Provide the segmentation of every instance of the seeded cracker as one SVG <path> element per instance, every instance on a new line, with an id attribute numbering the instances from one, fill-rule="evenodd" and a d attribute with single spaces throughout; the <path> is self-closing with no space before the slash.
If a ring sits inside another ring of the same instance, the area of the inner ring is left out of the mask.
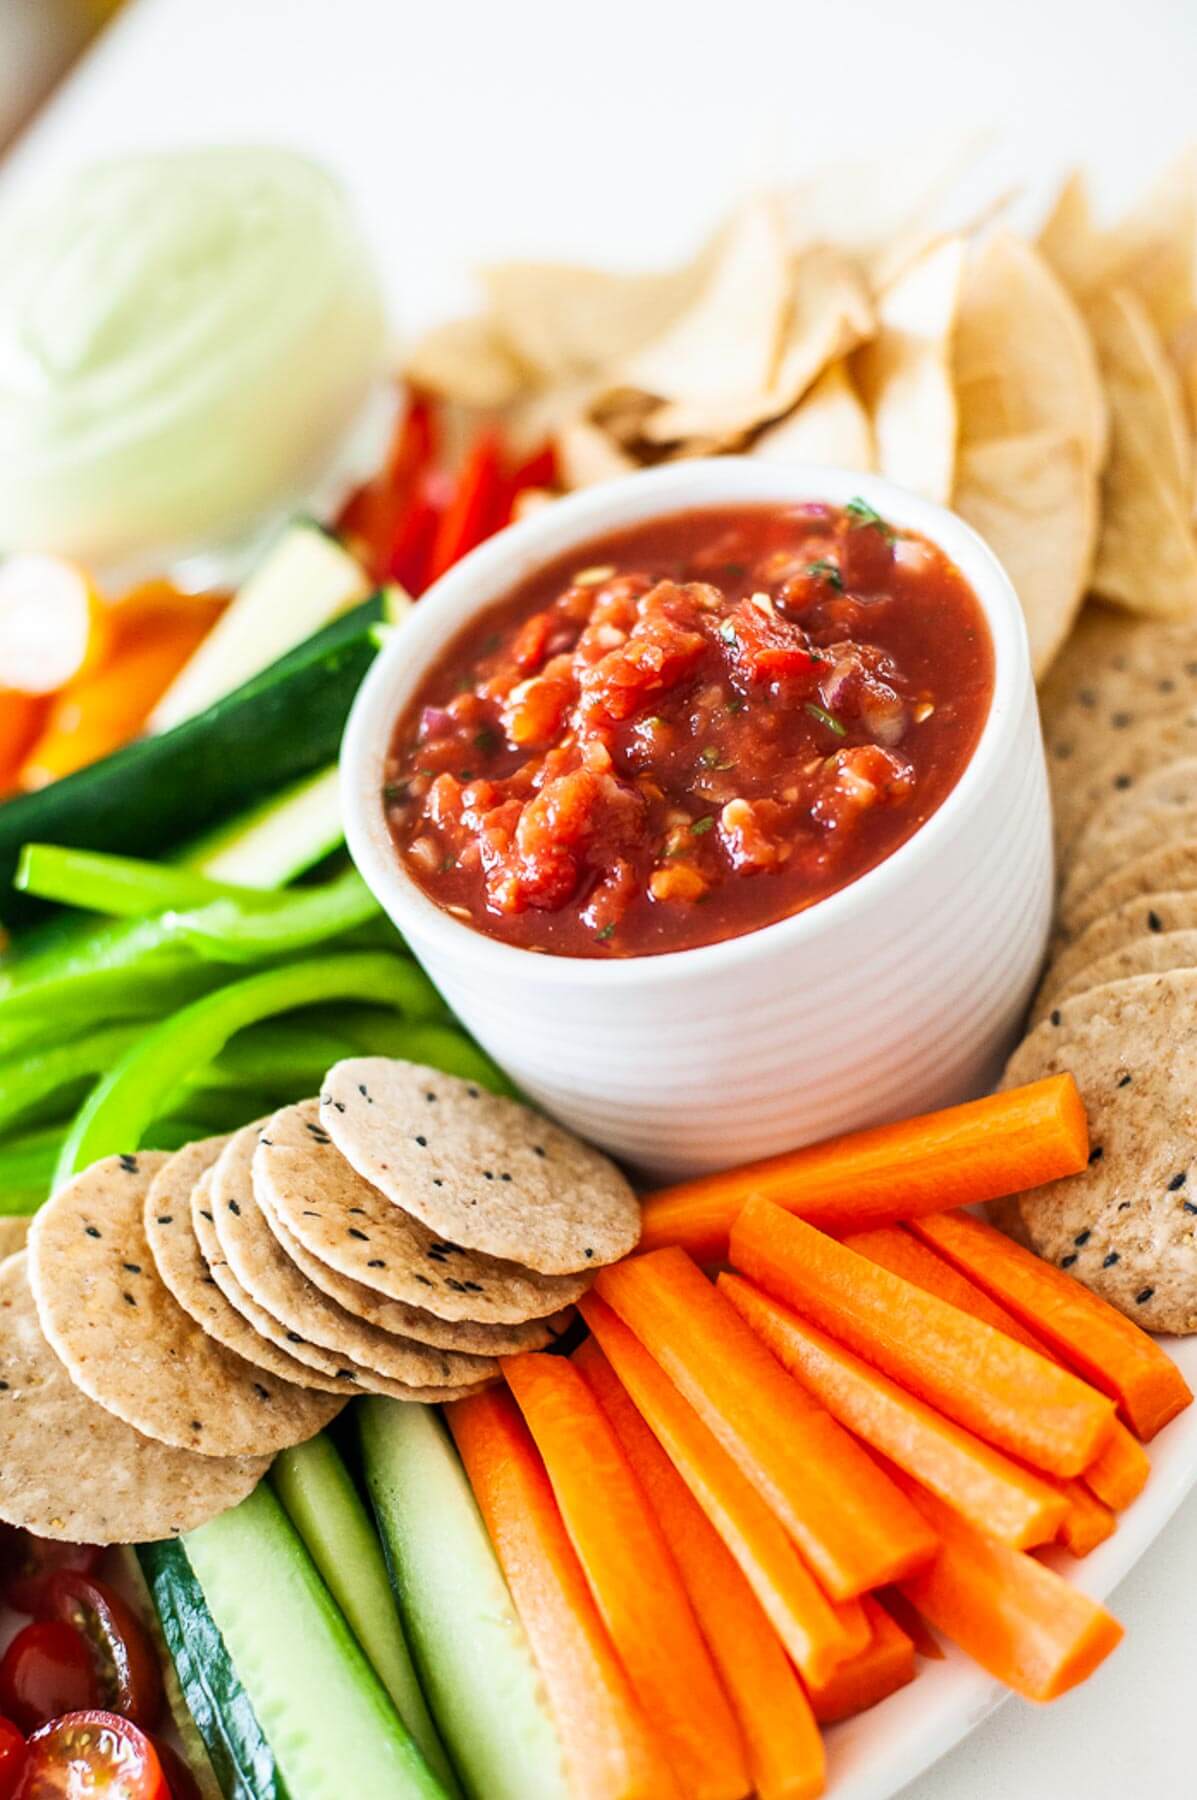
<path id="1" fill-rule="evenodd" d="M 45 1336 L 83 1392 L 141 1432 L 174 1446 L 212 1456 L 262 1455 L 307 1439 L 321 1429 L 339 1410 L 336 1397 L 302 1391 L 237 1357 L 209 1338 L 178 1304 L 158 1275 L 144 1230 L 144 1204 L 152 1180 L 169 1160 L 159 1152 L 105 1158 L 64 1185 L 37 1216 L 29 1239 L 29 1278 Z"/>
<path id="2" fill-rule="evenodd" d="M 1061 991 L 1078 973 L 1108 954 L 1143 936 L 1197 930 L 1197 891 L 1166 890 L 1150 892 L 1137 896 L 1096 920 L 1074 939 L 1057 950 L 1044 975 L 1035 1011 L 1041 1010 L 1043 1002 Z"/>
<path id="3" fill-rule="evenodd" d="M 404 1213 L 353 1171 L 341 1156 L 320 1123 L 318 1102 L 312 1100 L 276 1113 L 262 1133 L 253 1166 L 254 1190 L 259 1199 L 316 1258 L 384 1295 L 426 1308 L 442 1317 L 508 1323 L 546 1315 L 576 1301 L 590 1284 L 588 1274 L 549 1277 L 450 1244 Z"/>
<path id="4" fill-rule="evenodd" d="M 1143 894 L 1164 891 L 1197 891 L 1197 836 L 1161 846 L 1122 866 L 1104 879 L 1077 902 L 1069 919 L 1066 937 L 1072 940 L 1094 922 Z"/>
<path id="5" fill-rule="evenodd" d="M 27 1277 L 24 1254 L 9 1258 L 0 1273 L 0 1519 L 45 1537 L 97 1544 L 152 1541 L 188 1532 L 247 1497 L 268 1468 L 270 1459 L 201 1457 L 148 1439 L 88 1398 L 73 1382 L 42 1334 Z"/>
<path id="6" fill-rule="evenodd" d="M 1076 1277 L 1147 1329 L 1188 1333 L 1197 1330 L 1197 1119 L 1192 1108 L 1192 1072 L 1197 1054 L 1197 972 L 1185 971 L 1138 977 L 1067 1000 L 1013 1053 L 1002 1083 L 1008 1088 L 1067 1070 L 1075 1075 L 1089 1120 L 1092 1148 L 1088 1169 L 1020 1196 L 1017 1210 L 1032 1249 Z"/>
<path id="7" fill-rule="evenodd" d="M 1045 998 L 1037 999 L 1030 1021 L 1032 1027 L 1043 1021 L 1063 1000 L 1140 975 L 1165 973 L 1176 970 L 1197 968 L 1197 930 L 1144 934 L 1079 969 L 1072 977 L 1058 986 Z"/>
<path id="8" fill-rule="evenodd" d="M 1165 762 L 1197 755 L 1197 705 L 1190 700 L 1182 706 L 1144 711 L 1107 739 L 1108 753 L 1103 760 L 1087 763 L 1064 778 L 1053 772 L 1052 793 L 1057 842 L 1064 857 L 1081 829 L 1106 800 L 1129 791 L 1147 774 Z"/>
<path id="9" fill-rule="evenodd" d="M 31 1223 L 31 1218 L 16 1216 L 0 1216 L 0 1262 L 24 1248 Z"/>
<path id="10" fill-rule="evenodd" d="M 1082 898 L 1114 872 L 1169 842 L 1197 838 L 1197 758 L 1186 758 L 1166 763 L 1144 775 L 1129 792 L 1108 797 L 1081 832 L 1069 856 L 1059 902 L 1060 917 L 1066 927 Z"/>
<path id="11" fill-rule="evenodd" d="M 262 1212 L 288 1258 L 322 1291 L 358 1317 L 381 1328 L 437 1347 L 453 1348 L 483 1356 L 511 1355 L 547 1347 L 566 1332 L 575 1314 L 568 1308 L 550 1316 L 507 1325 L 445 1320 L 419 1307 L 390 1299 L 328 1267 L 306 1249 L 268 1209 Z"/>
<path id="12" fill-rule="evenodd" d="M 379 1057 L 342 1060 L 327 1073 L 320 1099 L 320 1122 L 351 1166 L 398 1206 L 449 1241 L 550 1274 L 565 1274 L 615 1261 L 635 1248 L 640 1228 L 639 1205 L 629 1183 L 611 1160 L 521 1103 L 425 1066 Z"/>
<path id="13" fill-rule="evenodd" d="M 301 1387 L 327 1392 L 344 1392 L 344 1384 L 332 1376 L 323 1375 L 259 1335 L 248 1320 L 230 1302 L 205 1259 L 193 1224 L 193 1197 L 210 1210 L 210 1202 L 206 1197 L 212 1170 L 207 1169 L 191 1191 L 182 1197 L 176 1185 L 167 1211 L 155 1211 L 155 1195 L 160 1207 L 165 1199 L 159 1192 L 160 1175 L 151 1186 L 146 1208 L 147 1224 L 153 1213 L 156 1231 L 149 1234 L 159 1272 L 181 1306 L 209 1336 L 247 1361 Z"/>
<path id="14" fill-rule="evenodd" d="M 359 1368 L 415 1388 L 466 1386 L 497 1378 L 499 1368 L 495 1359 L 467 1356 L 400 1338 L 360 1321 L 313 1285 L 285 1255 L 253 1195 L 252 1164 L 260 1128 L 252 1124 L 234 1135 L 222 1153 L 211 1177 L 210 1192 L 216 1236 L 239 1285 L 284 1327 L 341 1356 L 351 1358 Z"/>

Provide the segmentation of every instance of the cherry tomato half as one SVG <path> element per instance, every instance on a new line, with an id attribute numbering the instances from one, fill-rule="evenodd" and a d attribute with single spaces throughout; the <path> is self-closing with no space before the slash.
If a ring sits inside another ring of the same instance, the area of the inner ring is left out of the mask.
<path id="1" fill-rule="evenodd" d="M 65 1713 L 94 1708 L 99 1694 L 91 1649 L 78 1631 L 63 1621 L 36 1621 L 19 1630 L 0 1660 L 0 1710 L 27 1732 Z"/>
<path id="2" fill-rule="evenodd" d="M 152 1643 L 129 1605 L 110 1587 L 92 1575 L 61 1569 L 48 1580 L 38 1612 L 39 1618 L 62 1621 L 80 1633 L 92 1652 L 96 1686 L 94 1703 L 130 1719 L 143 1730 L 152 1730 L 162 1711 L 162 1684 L 158 1658 Z"/>
<path id="3" fill-rule="evenodd" d="M 195 1778 L 180 1755 L 168 1744 L 159 1740 L 154 1740 L 154 1747 L 162 1767 L 171 1800 L 202 1800 L 201 1790 Z"/>
<path id="4" fill-rule="evenodd" d="M 71 1713 L 42 1727 L 29 1740 L 29 1762 L 19 1800 L 165 1800 L 172 1800 L 158 1757 L 148 1738 L 129 1722 L 102 1710 Z"/>
<path id="5" fill-rule="evenodd" d="M 0 1717 L 0 1800 L 14 1800 L 27 1760 L 27 1751 L 24 1737 L 16 1725 L 7 1719 Z"/>
<path id="6" fill-rule="evenodd" d="M 45 1539 L 13 1527 L 1 1526 L 0 1531 L 0 1601 L 17 1612 L 30 1615 L 37 1613 L 47 1579 L 58 1569 L 69 1569 L 87 1573 L 97 1568 L 103 1553 L 99 1547 Z"/>

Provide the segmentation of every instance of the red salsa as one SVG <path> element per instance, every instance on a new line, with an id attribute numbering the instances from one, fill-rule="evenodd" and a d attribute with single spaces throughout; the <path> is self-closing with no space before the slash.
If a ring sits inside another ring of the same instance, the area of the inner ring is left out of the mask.
<path id="1" fill-rule="evenodd" d="M 593 542 L 531 575 L 449 645 L 398 722 L 386 771 L 385 803 L 397 849 L 412 877 L 434 901 L 487 935 L 535 951 L 584 957 L 656 954 L 719 941 L 788 917 L 840 889 L 893 853 L 942 803 L 967 766 L 988 714 L 993 682 L 993 648 L 979 601 L 955 566 L 925 538 L 893 530 L 863 501 L 838 509 L 825 504 L 702 510 L 652 520 Z"/>

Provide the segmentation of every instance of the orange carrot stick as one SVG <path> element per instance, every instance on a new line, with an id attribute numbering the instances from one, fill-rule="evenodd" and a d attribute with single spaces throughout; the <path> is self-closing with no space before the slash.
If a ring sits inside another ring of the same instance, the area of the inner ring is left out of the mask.
<path id="1" fill-rule="evenodd" d="M 889 1587 L 878 1591 L 875 1597 L 912 1641 L 917 1655 L 927 1660 L 945 1661 L 945 1652 L 921 1615 L 911 1604 L 899 1588 Z"/>
<path id="2" fill-rule="evenodd" d="M 851 1235 L 843 1240 L 844 1244 L 898 1275 L 1012 1337 L 1052 1361 L 1062 1360 L 1037 1336 L 970 1279 L 905 1227 L 895 1226 Z M 1085 1482 L 1105 1505 L 1119 1511 L 1130 1505 L 1145 1485 L 1151 1468 L 1148 1456 L 1120 1419 L 1107 1445 L 1084 1473 Z"/>
<path id="3" fill-rule="evenodd" d="M 739 1729 L 716 1673 L 676 1565 L 608 1420 L 578 1370 L 567 1359 L 542 1353 L 527 1353 L 502 1359 L 502 1370 L 542 1457 L 564 1521 L 609 1634 L 644 1709 L 658 1729 L 682 1790 L 696 1800 L 742 1800 L 752 1786 Z"/>
<path id="4" fill-rule="evenodd" d="M 1097 1388 L 1114 1398 L 1135 1434 L 1147 1442 L 1194 1398 L 1181 1372 L 1163 1349 L 1143 1330 L 1086 1287 L 978 1219 L 955 1213 L 940 1220 L 921 1222 L 918 1234 L 1029 1326 Z"/>
<path id="5" fill-rule="evenodd" d="M 863 1602 L 873 1631 L 869 1643 L 854 1659 L 841 1665 L 825 1684 L 810 1689 L 810 1700 L 816 1718 L 823 1724 L 829 1724 L 867 1710 L 913 1680 L 916 1672 L 914 1642 L 887 1610 L 870 1595 Z"/>
<path id="6" fill-rule="evenodd" d="M 767 1199 L 833 1232 L 858 1229 L 1019 1192 L 1085 1168 L 1089 1149 L 1087 1121 L 1074 1078 L 1064 1074 L 931 1114 L 843 1136 L 736 1169 L 658 1190 L 645 1199 L 641 1249 L 679 1244 L 701 1261 L 717 1261 L 724 1255 L 731 1225 L 750 1198 Z"/>
<path id="7" fill-rule="evenodd" d="M 929 1621 L 994 1676 L 1025 1697 L 1044 1701 L 1055 1698 L 1084 1680 L 1122 1640 L 1122 1628 L 1107 1611 L 1031 1555 L 1010 1549 L 980 1534 L 947 1507 L 896 1470 L 894 1477 L 940 1533 L 942 1548 L 934 1562 L 901 1584 L 904 1594 Z"/>
<path id="8" fill-rule="evenodd" d="M 1113 1511 L 1093 1494 L 1084 1480 L 1074 1479 L 1059 1482 L 1059 1490 L 1067 1502 L 1067 1511 L 1059 1534 L 1060 1540 L 1073 1556 L 1081 1559 L 1112 1535 L 1117 1527 Z"/>
<path id="9" fill-rule="evenodd" d="M 658 1739 L 649 1726 L 609 1640 L 559 1514 L 543 1464 L 509 1392 L 490 1389 L 447 1406 L 445 1413 L 541 1676 L 562 1745 L 571 1793 L 579 1800 L 678 1800 L 678 1788 Z"/>
<path id="10" fill-rule="evenodd" d="M 903 1468 L 983 1531 L 1022 1550 L 1054 1540 L 1071 1510 L 1063 1494 L 905 1390 L 786 1307 L 735 1275 L 720 1275 L 717 1285 L 787 1370 L 809 1390 L 845 1428 Z"/>
<path id="11" fill-rule="evenodd" d="M 731 1247 L 734 1266 L 754 1283 L 790 1305 L 910 1391 L 989 1442 L 1037 1468 L 1067 1476 L 1077 1475 L 1094 1459 L 1112 1433 L 1113 1405 L 1074 1375 L 885 1269 L 767 1202 L 752 1201 L 733 1229 Z"/>
<path id="12" fill-rule="evenodd" d="M 854 1598 L 918 1566 L 934 1552 L 934 1537 L 861 1447 L 787 1375 L 735 1311 L 683 1251 L 670 1248 L 602 1269 L 595 1289 L 645 1345 L 780 1518 L 828 1594 L 839 1600 Z"/>
<path id="13" fill-rule="evenodd" d="M 0 795 L 7 793 L 16 783 L 20 766 L 40 732 L 47 704 L 42 698 L 0 688 Z"/>
<path id="14" fill-rule="evenodd" d="M 825 1758 L 821 1737 L 807 1698 L 773 1628 L 739 1568 L 625 1390 L 594 1336 L 574 1353 L 573 1360 L 606 1413 L 677 1562 L 699 1622 L 744 1734 L 754 1788 L 761 1800 L 812 1800 L 824 1791 Z"/>
<path id="15" fill-rule="evenodd" d="M 667 1375 L 620 1318 L 593 1292 L 579 1303 L 588 1324 L 644 1420 L 730 1552 L 803 1678 L 823 1682 L 837 1665 L 866 1647 L 871 1633 L 860 1600 L 835 1605 L 829 1601 L 802 1560 L 779 1520 Z"/>

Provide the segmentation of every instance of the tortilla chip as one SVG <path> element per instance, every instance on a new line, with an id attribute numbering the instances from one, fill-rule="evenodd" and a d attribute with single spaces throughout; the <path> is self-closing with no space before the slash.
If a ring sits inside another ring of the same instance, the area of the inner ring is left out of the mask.
<path id="1" fill-rule="evenodd" d="M 1185 618 L 1197 611 L 1197 549 L 1190 518 L 1191 451 L 1178 380 L 1144 306 L 1128 291 L 1118 289 L 1092 302 L 1088 310 L 1110 407 L 1112 444 L 1102 486 L 1102 526 L 1093 578 L 1094 591 L 1127 608 L 1163 618 Z"/>
<path id="2" fill-rule="evenodd" d="M 655 415 L 651 434 L 658 443 L 719 431 L 729 412 L 768 390 L 779 355 L 791 292 L 791 265 L 778 208 L 766 197 L 746 205 L 729 225 L 714 265 L 696 298 L 662 335 L 619 364 L 612 386 L 640 391 L 665 403 L 659 424 Z"/>
<path id="3" fill-rule="evenodd" d="M 869 419 L 842 360 L 827 368 L 797 407 L 788 416 L 765 430 L 756 440 L 749 454 L 760 459 L 784 463 L 806 462 L 871 472 L 875 466 L 875 451 Z"/>
<path id="4" fill-rule="evenodd" d="M 579 418 L 561 427 L 554 440 L 560 478 L 566 489 L 575 489 L 618 478 L 635 470 L 638 465 L 600 426 L 584 418 Z"/>
<path id="5" fill-rule="evenodd" d="M 1039 234 L 1038 247 L 1040 253 L 1067 288 L 1075 294 L 1082 294 L 1090 288 L 1097 276 L 1100 253 L 1100 234 L 1094 222 L 1086 178 L 1078 171 L 1073 171 L 1066 180 Z"/>
<path id="6" fill-rule="evenodd" d="M 1067 636 L 1083 601 L 1097 527 L 1097 502 L 1089 446 L 1079 439 L 1052 432 L 1039 432 L 1016 438 L 993 439 L 961 448 L 953 507 L 987 542 L 1005 567 L 1019 597 L 1027 626 L 1035 678 L 1043 676 Z"/>
<path id="7" fill-rule="evenodd" d="M 1078 307 L 1043 258 L 1033 247 L 1005 232 L 993 234 L 970 258 L 964 278 L 954 340 L 953 365 L 962 444 L 1055 430 L 1088 446 L 1095 473 L 1104 459 L 1107 435 L 1106 404 L 1092 339 Z"/>
<path id="8" fill-rule="evenodd" d="M 659 337 L 697 296 L 719 253 L 720 232 L 680 269 L 627 274 L 570 265 L 532 262 L 506 262 L 479 271 L 490 307 L 490 327 L 513 356 L 546 382 L 566 381 L 614 364 Z"/>
<path id="9" fill-rule="evenodd" d="M 469 407 L 492 408 L 509 405 L 528 386 L 529 374 L 496 334 L 489 320 L 481 316 L 451 320 L 429 331 L 403 360 L 403 374 L 416 386 Z"/>
<path id="10" fill-rule="evenodd" d="M 872 423 L 880 472 L 911 491 L 945 504 L 951 494 L 957 426 L 957 412 L 951 372 L 951 345 L 961 286 L 965 248 L 962 238 L 945 239 L 916 261 L 881 295 L 878 306 L 879 335 L 854 358 L 853 371 Z"/>
<path id="11" fill-rule="evenodd" d="M 1190 320 L 1197 307 L 1197 151 L 1189 150 L 1164 174 L 1117 227 L 1103 235 L 1096 281 L 1098 285 L 1128 287 L 1139 298 L 1165 344 Z"/>

